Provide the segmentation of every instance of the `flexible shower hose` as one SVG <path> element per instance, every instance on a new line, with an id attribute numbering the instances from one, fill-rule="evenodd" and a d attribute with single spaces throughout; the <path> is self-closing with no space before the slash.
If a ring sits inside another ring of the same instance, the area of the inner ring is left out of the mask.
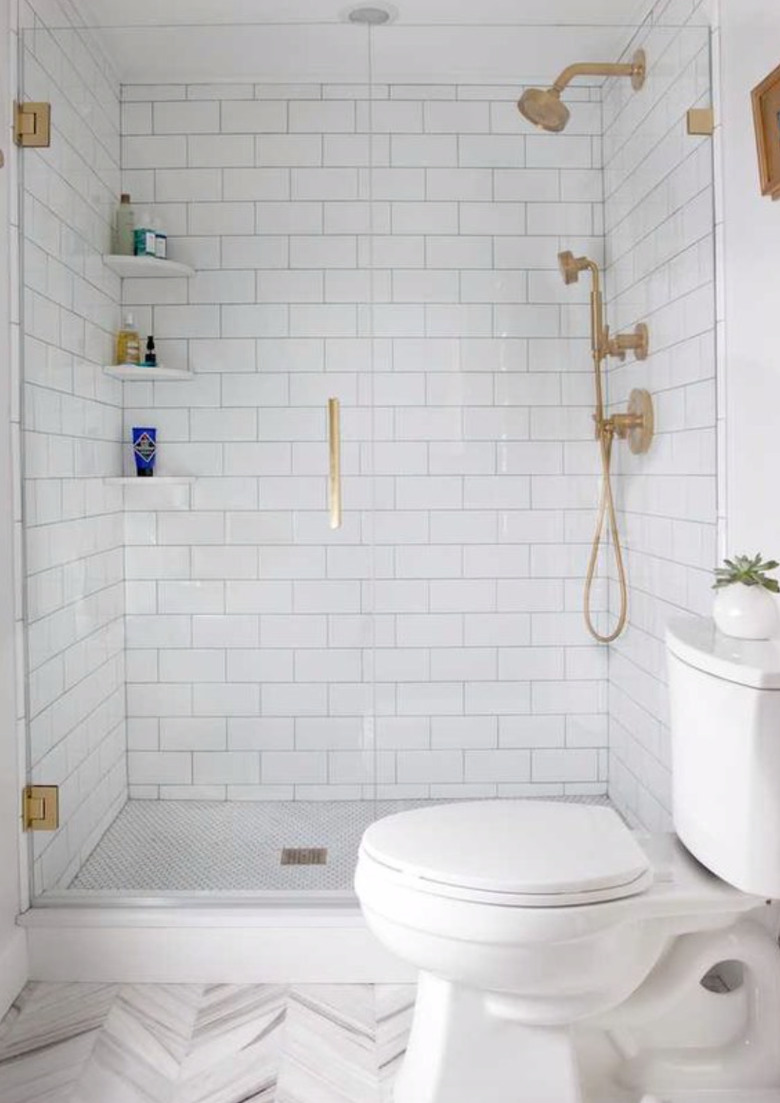
<path id="1" fill-rule="evenodd" d="M 611 643 L 620 636 L 626 624 L 628 607 L 626 575 L 617 520 L 611 481 L 611 461 L 613 433 L 610 427 L 602 426 L 599 430 L 599 441 L 602 472 L 602 481 L 596 528 L 591 549 L 584 592 L 584 616 L 588 630 L 595 640 L 602 643 Z M 593 623 L 591 612 L 591 593 L 606 524 L 609 528 L 617 571 L 620 594 L 620 606 L 617 624 L 612 632 L 606 635 L 599 633 Z"/>

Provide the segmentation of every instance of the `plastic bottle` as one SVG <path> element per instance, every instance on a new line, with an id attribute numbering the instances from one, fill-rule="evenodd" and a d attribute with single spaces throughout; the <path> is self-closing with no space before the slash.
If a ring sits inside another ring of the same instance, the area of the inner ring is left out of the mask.
<path id="1" fill-rule="evenodd" d="M 140 218 L 134 232 L 134 252 L 136 256 L 156 256 L 156 235 L 151 225 L 151 218 L 148 210 L 143 210 L 140 215 Z"/>
<path id="2" fill-rule="evenodd" d="M 118 365 L 129 364 L 139 365 L 141 361 L 141 348 L 139 335 L 136 329 L 133 314 L 127 313 L 124 323 L 117 335 L 117 352 L 116 361 Z"/>
<path id="3" fill-rule="evenodd" d="M 155 232 L 155 254 L 158 259 L 167 259 L 167 233 L 162 229 L 161 222 L 156 216 L 152 221 L 152 227 Z"/>
<path id="4" fill-rule="evenodd" d="M 157 357 L 155 343 L 153 335 L 149 335 L 146 344 L 146 352 L 144 362 L 145 366 L 153 367 L 157 366 Z"/>
<path id="5" fill-rule="evenodd" d="M 131 203 L 131 196 L 127 193 L 122 193 L 119 205 L 116 212 L 115 221 L 115 230 L 114 253 L 121 255 L 134 255 L 134 247 L 135 213 Z"/>

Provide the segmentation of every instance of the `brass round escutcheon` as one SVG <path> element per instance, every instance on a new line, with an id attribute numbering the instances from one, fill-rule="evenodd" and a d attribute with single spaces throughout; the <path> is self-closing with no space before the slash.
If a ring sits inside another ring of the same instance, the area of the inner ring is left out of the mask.
<path id="1" fill-rule="evenodd" d="M 644 49 L 638 49 L 634 54 L 632 59 L 633 71 L 631 77 L 632 88 L 636 91 L 640 90 L 644 86 L 647 68 L 646 61 L 646 55 Z"/>
<path id="2" fill-rule="evenodd" d="M 644 389 L 633 389 L 630 394 L 627 410 L 628 414 L 642 420 L 635 427 L 630 429 L 627 435 L 627 439 L 630 451 L 634 454 L 644 454 L 650 450 L 654 433 L 654 411 L 652 399 L 650 392 Z"/>
<path id="3" fill-rule="evenodd" d="M 642 361 L 647 359 L 649 352 L 649 331 L 648 326 L 644 323 L 639 323 L 635 329 L 635 335 L 637 342 L 634 351 L 635 359 Z"/>

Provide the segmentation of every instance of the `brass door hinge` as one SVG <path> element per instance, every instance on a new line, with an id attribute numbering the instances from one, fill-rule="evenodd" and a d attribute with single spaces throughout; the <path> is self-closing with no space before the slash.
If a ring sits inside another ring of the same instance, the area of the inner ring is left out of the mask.
<path id="1" fill-rule="evenodd" d="M 57 786 L 44 786 L 30 785 L 23 790 L 23 809 L 22 813 L 24 829 L 34 831 L 56 831 L 59 826 L 59 790 Z"/>
<path id="2" fill-rule="evenodd" d="M 51 104 L 44 102 L 25 102 L 15 104 L 15 139 L 18 146 L 25 147 L 50 147 L 51 119 Z"/>

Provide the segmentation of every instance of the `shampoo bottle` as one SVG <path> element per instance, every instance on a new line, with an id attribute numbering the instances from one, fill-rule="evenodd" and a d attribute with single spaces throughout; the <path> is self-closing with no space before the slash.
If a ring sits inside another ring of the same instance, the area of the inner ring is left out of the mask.
<path id="1" fill-rule="evenodd" d="M 150 427 L 132 427 L 133 447 L 137 477 L 153 477 L 156 457 L 156 428 Z"/>
<path id="2" fill-rule="evenodd" d="M 117 352 L 116 361 L 118 365 L 132 364 L 137 365 L 141 363 L 141 348 L 139 335 L 135 327 L 133 315 L 128 313 L 122 327 L 117 335 Z"/>
<path id="3" fill-rule="evenodd" d="M 115 232 L 114 253 L 121 255 L 133 255 L 134 247 L 135 213 L 131 204 L 130 194 L 122 193 L 119 207 L 117 209 L 115 221 Z"/>

